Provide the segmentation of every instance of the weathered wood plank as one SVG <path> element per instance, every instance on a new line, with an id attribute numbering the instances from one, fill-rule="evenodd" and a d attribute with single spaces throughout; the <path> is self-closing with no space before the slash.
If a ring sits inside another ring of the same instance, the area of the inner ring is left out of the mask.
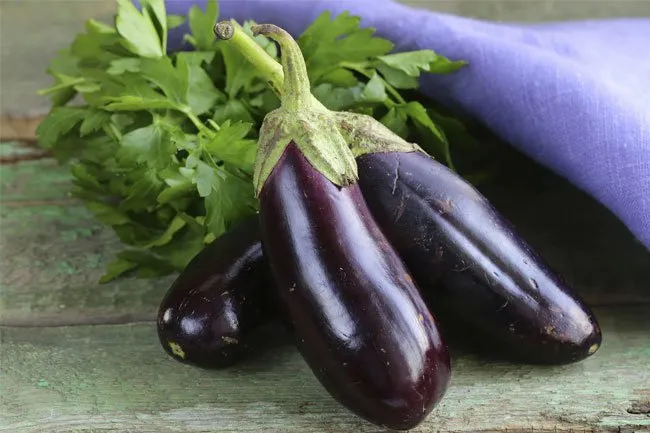
<path id="1" fill-rule="evenodd" d="M 92 18 L 109 23 L 114 15 L 116 1 L 110 0 L 45 1 L 40 0 L 0 1 L 0 53 L 0 74 L 3 84 L 0 88 L 0 117 L 36 117 L 48 111 L 47 99 L 36 94 L 37 90 L 49 86 L 51 80 L 44 72 L 56 51 L 69 45 L 77 33 L 82 31 L 85 20 Z M 650 4 L 645 0 L 620 0 L 578 1 L 550 0 L 533 1 L 525 0 L 405 0 L 404 3 L 423 8 L 472 17 L 501 21 L 537 21 L 650 15 Z M 2 126 L 7 125 L 7 135 L 1 135 L 3 139 L 22 137 L 15 132 L 31 131 L 28 124 L 26 129 L 19 125 L 18 130 L 5 123 L 3 118 Z"/>
<path id="2" fill-rule="evenodd" d="M 153 319 L 159 301 L 171 282 L 170 278 L 147 280 L 124 278 L 107 285 L 99 285 L 98 281 L 103 273 L 105 265 L 122 246 L 112 232 L 93 220 L 84 208 L 76 203 L 72 205 L 44 204 L 22 207 L 3 207 L 0 218 L 2 226 L 0 237 L 3 259 L 0 263 L 1 286 L 0 301 L 0 323 L 17 325 L 38 325 L 84 323 L 110 323 Z"/>
<path id="3" fill-rule="evenodd" d="M 269 332 L 283 342 L 237 367 L 221 371 L 205 371 L 179 364 L 164 354 L 158 343 L 153 322 L 149 324 L 44 328 L 1 328 L 2 354 L 2 391 L 0 397 L 0 430 L 13 433 L 89 431 L 180 432 L 344 432 L 382 432 L 351 415 L 326 394 L 295 350 L 281 333 Z M 418 432 L 531 431 L 584 431 L 633 432 L 650 428 L 648 411 L 633 414 L 650 403 L 650 306 L 598 309 L 606 341 L 597 354 L 582 363 L 559 367 L 540 367 L 516 365 L 479 358 L 473 354 L 453 351 L 453 383 L 446 397 Z"/>

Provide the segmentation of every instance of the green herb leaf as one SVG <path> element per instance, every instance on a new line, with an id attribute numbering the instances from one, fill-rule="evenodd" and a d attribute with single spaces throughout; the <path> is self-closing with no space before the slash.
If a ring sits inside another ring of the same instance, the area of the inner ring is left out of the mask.
<path id="1" fill-rule="evenodd" d="M 182 218 L 180 216 L 176 216 L 171 222 L 166 230 L 157 238 L 153 240 L 144 247 L 147 248 L 151 248 L 164 245 L 170 243 L 177 232 L 186 226 L 186 221 Z"/>
<path id="2" fill-rule="evenodd" d="M 111 111 L 135 111 L 146 110 L 169 109 L 179 109 L 178 105 L 172 101 L 161 96 L 154 99 L 149 99 L 137 96 L 132 96 L 126 95 L 124 96 L 111 98 L 107 98 L 107 101 L 111 101 L 104 108 Z"/>
<path id="3" fill-rule="evenodd" d="M 228 99 L 224 105 L 221 105 L 216 108 L 213 116 L 213 120 L 218 123 L 222 123 L 228 121 L 237 122 L 254 123 L 256 122 L 248 108 L 241 100 L 235 99 Z"/>
<path id="4" fill-rule="evenodd" d="M 187 78 L 187 82 L 186 95 L 184 99 L 195 114 L 200 115 L 209 111 L 215 104 L 219 100 L 225 99 L 225 95 L 218 90 L 214 85 L 212 81 L 201 65 L 202 58 L 194 53 L 179 53 L 177 57 L 177 70 L 183 71 L 180 75 Z"/>
<path id="5" fill-rule="evenodd" d="M 216 0 L 208 0 L 206 4 L 206 9 L 204 13 L 197 5 L 192 6 L 189 11 L 189 26 L 191 31 L 192 37 L 191 41 L 195 48 L 199 50 L 210 50 L 214 42 L 213 27 L 217 20 L 219 11 Z"/>
<path id="6" fill-rule="evenodd" d="M 71 173 L 75 178 L 73 181 L 75 184 L 85 189 L 99 194 L 103 194 L 104 189 L 97 180 L 97 179 L 90 174 L 87 167 L 79 163 L 75 164 L 71 164 Z"/>
<path id="7" fill-rule="evenodd" d="M 363 100 L 362 93 L 365 87 L 360 84 L 354 87 L 344 88 L 346 87 L 334 87 L 329 83 L 324 83 L 311 90 L 315 97 L 329 109 L 334 110 L 346 110 L 354 106 L 359 101 Z"/>
<path id="8" fill-rule="evenodd" d="M 235 221 L 253 213 L 256 209 L 256 202 L 253 192 L 252 183 L 242 182 L 223 171 L 220 176 L 213 177 L 213 182 L 210 193 L 205 200 L 206 214 L 206 224 L 209 231 L 218 237 Z"/>
<path id="9" fill-rule="evenodd" d="M 199 159 L 190 157 L 187 161 L 195 161 L 187 168 L 193 168 L 194 170 L 193 182 L 196 186 L 200 197 L 207 197 L 211 193 L 217 174 L 215 170 L 209 165 Z"/>
<path id="10" fill-rule="evenodd" d="M 317 82 L 323 82 L 334 86 L 341 87 L 353 87 L 358 85 L 358 79 L 354 76 L 353 72 L 347 69 L 343 68 L 339 68 L 326 73 L 317 80 L 319 81 L 311 84 L 314 85 L 319 83 Z"/>
<path id="11" fill-rule="evenodd" d="M 216 160 L 223 161 L 236 167 L 243 170 L 252 172 L 252 167 L 254 163 L 257 149 L 256 141 L 245 139 L 249 132 L 252 125 L 248 123 L 238 122 L 231 124 L 230 119 L 223 123 L 218 131 L 201 143 L 202 148 Z"/>
<path id="12" fill-rule="evenodd" d="M 122 45 L 133 53 L 143 57 L 158 58 L 164 56 L 165 52 L 161 39 L 147 9 L 143 7 L 143 13 L 140 13 L 131 2 L 131 0 L 117 0 L 118 4 L 118 12 L 115 21 L 116 28 L 118 32 L 124 39 L 121 40 Z"/>
<path id="13" fill-rule="evenodd" d="M 132 211 L 144 211 L 149 212 L 153 210 L 156 205 L 156 200 L 158 196 L 164 188 L 164 184 L 155 171 L 148 169 L 133 171 L 129 177 L 136 179 L 129 188 L 129 195 L 119 204 L 118 209 L 123 212 Z"/>
<path id="14" fill-rule="evenodd" d="M 448 165 L 453 168 L 449 146 L 443 131 L 437 126 L 429 116 L 425 108 L 418 102 L 412 101 L 403 106 L 404 110 L 414 122 L 416 126 L 423 136 L 430 138 L 422 143 L 422 147 L 439 159 L 443 161 Z"/>
<path id="15" fill-rule="evenodd" d="M 186 19 L 186 17 L 181 15 L 168 15 L 167 18 L 167 28 L 169 29 L 173 29 L 179 27 L 185 23 Z"/>
<path id="16" fill-rule="evenodd" d="M 55 107 L 50 113 L 39 125 L 36 130 L 36 134 L 40 144 L 46 148 L 50 148 L 56 144 L 58 139 L 67 133 L 85 117 L 85 110 L 81 108 L 71 107 Z"/>
<path id="17" fill-rule="evenodd" d="M 132 131 L 123 136 L 121 143 L 121 147 L 118 152 L 117 157 L 123 164 L 142 163 L 146 163 L 151 166 L 160 169 L 167 167 L 172 161 L 172 155 L 175 150 L 172 143 L 165 136 L 165 132 L 160 124 L 156 123 Z"/>
<path id="18" fill-rule="evenodd" d="M 416 89 L 419 85 L 418 78 L 409 75 L 401 69 L 396 69 L 389 66 L 385 64 L 379 64 L 377 69 L 381 74 L 386 81 L 388 83 L 392 86 L 397 89 Z"/>
<path id="19" fill-rule="evenodd" d="M 407 139 L 409 132 L 409 128 L 407 123 L 408 119 L 408 115 L 406 111 L 398 109 L 394 107 L 388 110 L 388 112 L 380 121 L 387 127 L 402 138 Z"/>
<path id="20" fill-rule="evenodd" d="M 161 258 L 150 252 L 143 250 L 138 250 L 129 249 L 119 252 L 117 255 L 118 260 L 121 260 L 126 263 L 136 263 L 139 267 L 147 269 L 157 269 L 169 273 L 174 271 L 173 265 L 168 261 Z"/>
<path id="21" fill-rule="evenodd" d="M 182 67 L 175 68 L 172 64 L 170 57 L 163 57 L 159 59 L 143 59 L 140 68 L 142 75 L 158 86 L 163 91 L 166 96 L 178 106 L 185 104 L 187 100 L 186 98 L 189 82 L 189 71 L 184 62 Z"/>
<path id="22" fill-rule="evenodd" d="M 109 262 L 106 268 L 106 272 L 102 276 L 99 281 L 100 284 L 104 284 L 116 279 L 125 273 L 137 267 L 139 263 L 119 258 L 117 258 L 110 262 Z"/>
<path id="23" fill-rule="evenodd" d="M 173 241 L 161 246 L 151 248 L 151 250 L 156 256 L 160 258 L 173 269 L 179 271 L 186 267 L 191 259 L 202 250 L 205 246 L 204 240 L 206 236 L 206 230 L 204 226 L 198 223 L 196 219 L 183 214 L 179 214 L 180 218 L 184 219 L 186 226 L 182 229 L 174 234 Z M 149 266 L 153 269 L 158 269 L 160 266 Z"/>
<path id="24" fill-rule="evenodd" d="M 442 56 L 438 56 L 434 62 L 430 65 L 429 72 L 437 74 L 449 74 L 455 72 L 463 67 L 469 63 L 465 61 L 452 61 Z"/>
<path id="25" fill-rule="evenodd" d="M 299 37 L 298 41 L 308 66 L 310 79 L 315 82 L 324 74 L 335 69 L 343 62 L 349 63 L 362 62 L 374 57 L 386 54 L 393 48 L 393 43 L 383 38 L 373 37 L 374 29 L 359 27 L 360 21 L 359 17 L 352 16 L 345 12 L 330 20 L 330 13 L 326 12 L 321 14 L 309 28 Z"/>
<path id="26" fill-rule="evenodd" d="M 160 173 L 166 186 L 160 193 L 157 198 L 158 203 L 163 204 L 172 204 L 176 209 L 186 207 L 178 204 L 179 201 L 183 201 L 183 199 L 192 199 L 192 193 L 195 188 L 195 186 L 192 181 L 192 172 L 188 173 L 189 176 L 183 174 L 179 169 L 184 167 L 179 167 L 172 170 L 168 169 Z"/>
<path id="27" fill-rule="evenodd" d="M 383 56 L 378 56 L 377 59 L 393 69 L 400 70 L 412 77 L 419 77 L 422 70 L 429 71 L 431 63 L 435 61 L 438 56 L 431 50 L 420 50 L 418 51 L 406 52 L 391 54 Z"/>
<path id="28" fill-rule="evenodd" d="M 167 14 L 164 0 L 139 0 L 139 11 L 132 0 L 118 0 L 115 20 L 111 25 L 88 19 L 84 32 L 76 36 L 67 48 L 57 52 L 46 72 L 54 79 L 51 86 L 38 93 L 51 99 L 52 109 L 37 130 L 40 145 L 51 150 L 59 163 L 69 162 L 72 179 L 71 193 L 85 203 L 95 219 L 111 227 L 126 248 L 109 264 L 101 282 L 106 282 L 132 271 L 138 277 L 156 277 L 180 270 L 209 242 L 217 238 L 235 222 L 258 211 L 258 203 L 253 194 L 251 171 L 256 155 L 258 131 L 264 117 L 279 105 L 279 100 L 256 69 L 230 44 L 213 42 L 212 27 L 219 14 L 217 1 L 208 0 L 204 11 L 193 5 L 187 17 Z M 369 114 L 381 119 L 386 126 L 405 138 L 418 140 L 431 153 L 451 166 L 448 139 L 466 143 L 466 132 L 452 119 L 439 116 L 432 104 L 408 102 L 398 89 L 417 89 L 420 72 L 449 73 L 463 65 L 426 50 L 409 53 L 389 54 L 394 45 L 386 39 L 375 37 L 372 29 L 360 29 L 360 18 L 344 13 L 335 17 L 325 11 L 298 39 L 306 59 L 314 95 L 328 108 Z M 188 21 L 190 34 L 184 35 L 196 48 L 191 52 L 167 53 L 167 32 Z M 253 39 L 271 57 L 278 59 L 277 44 L 261 35 Z M 241 25 L 250 37 L 253 22 L 248 20 Z M 458 144 L 453 151 L 475 152 Z"/>
<path id="29" fill-rule="evenodd" d="M 167 20 L 165 4 L 165 0 L 139 0 L 143 8 L 144 15 L 149 17 L 157 31 L 161 44 L 162 52 L 165 53 L 167 49 Z"/>
<path id="30" fill-rule="evenodd" d="M 83 137 L 102 128 L 109 122 L 111 117 L 111 113 L 103 110 L 91 108 L 85 113 L 84 118 L 79 130 L 80 137 Z"/>
<path id="31" fill-rule="evenodd" d="M 124 213 L 105 203 L 90 201 L 86 203 L 87 208 L 92 212 L 97 219 L 105 224 L 114 226 L 131 223 L 131 219 Z"/>
<path id="32" fill-rule="evenodd" d="M 362 97 L 365 101 L 374 102 L 384 102 L 387 98 L 386 90 L 383 79 L 376 73 L 374 73 L 372 77 L 369 81 L 364 88 L 362 92 Z"/>
<path id="33" fill-rule="evenodd" d="M 141 58 L 117 58 L 119 59 L 112 60 L 108 69 L 107 68 L 107 73 L 113 75 L 121 75 L 127 72 L 131 72 L 135 73 L 139 72 L 141 64 Z"/>

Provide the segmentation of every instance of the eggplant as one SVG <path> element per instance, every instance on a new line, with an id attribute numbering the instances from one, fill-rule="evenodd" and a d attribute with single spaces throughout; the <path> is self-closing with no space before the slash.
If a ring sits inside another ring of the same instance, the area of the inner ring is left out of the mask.
<path id="1" fill-rule="evenodd" d="M 256 345 L 256 336 L 263 323 L 269 322 L 276 309 L 272 304 L 269 287 L 272 283 L 270 272 L 264 260 L 260 240 L 259 217 L 254 215 L 238 223 L 210 244 L 194 257 L 169 288 L 160 305 L 157 317 L 157 333 L 162 347 L 173 358 L 183 363 L 207 369 L 225 368 L 243 359 L 252 352 Z"/>
<path id="2" fill-rule="evenodd" d="M 287 32 L 273 25 L 264 24 L 252 26 L 253 35 L 261 34 L 275 40 L 280 45 L 284 82 L 280 107 L 266 114 L 260 131 L 253 181 L 259 204 L 261 235 L 264 256 L 271 270 L 280 317 L 290 332 L 299 352 L 323 387 L 340 403 L 361 417 L 375 424 L 398 430 L 410 429 L 421 423 L 443 396 L 450 382 L 450 362 L 448 350 L 436 324 L 407 269 L 372 218 L 357 183 L 357 166 L 348 144 L 339 130 L 334 115 L 319 104 L 314 103 L 304 60 L 297 44 Z"/>
<path id="3" fill-rule="evenodd" d="M 368 152 L 357 156 L 360 186 L 371 212 L 385 235 L 404 261 L 445 329 L 462 327 L 475 343 L 481 342 L 519 361 L 537 364 L 560 364 L 576 362 L 594 354 L 601 344 L 602 337 L 597 318 L 581 298 L 517 232 L 514 226 L 492 206 L 482 194 L 460 176 L 422 152 Z"/>
<path id="4" fill-rule="evenodd" d="M 294 145 L 290 144 L 260 193 L 260 211 L 265 258 L 270 264 L 278 292 L 281 316 L 287 319 L 298 349 L 320 382 L 334 398 L 365 419 L 393 429 L 409 429 L 421 422 L 444 394 L 450 380 L 450 362 L 448 352 L 432 316 L 403 264 L 379 229 L 369 212 L 357 184 L 340 189 L 317 172 Z"/>

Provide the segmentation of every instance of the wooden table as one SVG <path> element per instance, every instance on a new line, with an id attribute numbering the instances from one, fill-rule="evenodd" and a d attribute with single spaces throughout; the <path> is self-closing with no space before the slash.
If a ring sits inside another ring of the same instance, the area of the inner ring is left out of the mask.
<path id="1" fill-rule="evenodd" d="M 347 413 L 323 390 L 282 332 L 271 328 L 269 337 L 277 340 L 251 360 L 229 370 L 210 372 L 184 366 L 166 356 L 158 342 L 153 321 L 158 303 L 173 277 L 153 280 L 122 279 L 106 285 L 97 285 L 104 264 L 120 246 L 112 232 L 93 220 L 80 203 L 68 197 L 69 174 L 48 157 L 2 165 L 0 230 L 2 291 L 0 295 L 1 351 L 0 431 L 15 433 L 88 431 L 145 432 L 369 432 L 378 430 Z M 632 432 L 650 428 L 650 256 L 603 208 L 551 176 L 524 198 L 524 184 L 504 195 L 520 194 L 521 199 L 504 201 L 500 206 L 585 295 L 601 319 L 605 342 L 595 356 L 581 363 L 556 368 L 517 365 L 483 358 L 460 348 L 453 351 L 453 382 L 443 402 L 416 432 L 501 430 L 526 431 L 586 430 Z M 16 143 L 2 143 L 2 158 L 39 156 L 39 151 Z M 552 203 L 563 206 L 564 212 L 544 212 Z"/>
<path id="2" fill-rule="evenodd" d="M 113 233 L 92 219 L 82 204 L 68 196 L 71 181 L 67 171 L 37 149 L 13 140 L 0 143 L 0 280 L 0 431 L 14 433 L 39 432 L 372 432 L 381 431 L 346 412 L 323 390 L 280 329 L 269 328 L 269 344 L 255 358 L 228 370 L 208 372 L 182 365 L 167 357 L 158 342 L 153 321 L 157 306 L 173 277 L 153 280 L 121 279 L 105 285 L 96 284 L 106 263 L 120 246 Z M 561 180 L 546 174 L 522 184 L 514 173 L 505 173 L 499 185 L 484 190 L 535 246 L 582 292 L 601 320 L 605 342 L 596 355 L 581 363 L 559 367 L 534 367 L 487 359 L 465 349 L 453 346 L 453 380 L 446 397 L 417 432 L 515 431 L 520 432 L 590 431 L 633 432 L 650 431 L 650 256 L 611 214 Z M 17 2 L 3 5 L 2 137 L 28 136 L 43 103 L 24 96 L 47 82 L 39 68 L 26 82 L 6 60 L 17 56 L 16 50 L 6 51 L 5 26 L 16 25 L 20 10 Z M 68 19 L 49 2 L 37 6 L 27 1 L 24 8 L 39 9 L 38 20 L 52 19 L 63 30 L 65 21 L 108 11 L 105 0 L 80 5 L 75 15 Z M 13 21 L 4 13 L 13 11 Z"/>

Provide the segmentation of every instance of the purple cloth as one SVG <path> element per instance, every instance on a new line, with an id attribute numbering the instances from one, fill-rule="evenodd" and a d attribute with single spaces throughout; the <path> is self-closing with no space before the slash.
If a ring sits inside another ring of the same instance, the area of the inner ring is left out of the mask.
<path id="1" fill-rule="evenodd" d="M 325 9 L 337 14 L 346 10 L 362 18 L 362 25 L 377 28 L 377 34 L 394 41 L 397 50 L 432 49 L 450 58 L 467 60 L 471 64 L 459 72 L 448 76 L 429 75 L 422 80 L 422 91 L 443 103 L 462 110 L 480 120 L 501 138 L 532 158 L 562 176 L 609 208 L 646 247 L 650 250 L 650 18 L 635 18 L 539 24 L 504 24 L 470 19 L 412 8 L 387 0 L 292 0 L 220 0 L 220 18 L 250 19 L 277 24 L 295 35 L 299 34 Z M 203 0 L 174 0 L 166 2 L 170 13 L 185 14 L 192 4 L 204 5 Z M 179 46 L 180 37 L 178 32 L 171 36 L 171 43 Z"/>

